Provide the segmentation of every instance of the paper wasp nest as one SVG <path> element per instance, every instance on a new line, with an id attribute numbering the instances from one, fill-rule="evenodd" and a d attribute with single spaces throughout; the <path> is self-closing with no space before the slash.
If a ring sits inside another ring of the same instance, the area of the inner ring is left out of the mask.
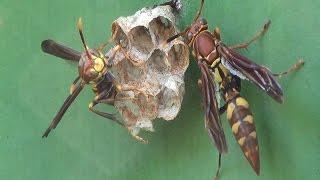
<path id="1" fill-rule="evenodd" d="M 128 17 L 120 17 L 112 24 L 113 38 L 114 42 L 121 45 L 122 50 L 118 51 L 113 61 L 113 66 L 112 71 L 116 79 L 124 88 L 116 97 L 115 107 L 118 109 L 122 117 L 132 134 L 136 135 L 142 129 L 153 131 L 152 121 L 157 118 L 162 118 L 166 120 L 171 120 L 176 117 L 180 109 L 185 90 L 184 81 L 184 74 L 189 64 L 189 51 L 187 45 L 178 38 L 167 45 L 166 40 L 176 34 L 178 31 L 175 25 L 176 18 L 170 6 L 161 6 L 154 8 L 144 8 L 133 15 Z M 125 91 L 125 86 L 132 86 L 133 90 Z M 106 54 L 109 55 L 115 50 L 113 49 Z M 126 57 L 123 52 L 128 52 Z"/>

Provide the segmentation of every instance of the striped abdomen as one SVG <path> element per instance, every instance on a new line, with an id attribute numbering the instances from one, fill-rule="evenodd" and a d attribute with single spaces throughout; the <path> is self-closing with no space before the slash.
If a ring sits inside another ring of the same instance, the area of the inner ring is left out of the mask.
<path id="1" fill-rule="evenodd" d="M 228 104 L 227 111 L 227 118 L 232 128 L 232 131 L 245 156 L 256 173 L 259 175 L 260 170 L 259 149 L 256 131 L 255 126 L 253 121 L 253 117 L 247 101 L 241 96 L 237 96 L 237 97 L 232 99 Z"/>

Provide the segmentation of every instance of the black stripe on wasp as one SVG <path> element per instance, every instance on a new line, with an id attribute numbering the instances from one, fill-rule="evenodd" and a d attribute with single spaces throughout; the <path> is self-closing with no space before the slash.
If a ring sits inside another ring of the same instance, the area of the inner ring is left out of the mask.
<path id="1" fill-rule="evenodd" d="M 78 62 L 79 77 L 76 77 L 70 88 L 70 95 L 65 100 L 58 112 L 53 119 L 49 127 L 47 128 L 42 137 L 47 137 L 51 131 L 58 125 L 66 111 L 83 89 L 85 85 L 90 84 L 95 95 L 94 100 L 89 105 L 89 110 L 96 114 L 113 121 L 126 128 L 126 126 L 117 116 L 117 114 L 100 111 L 95 108 L 96 105 L 101 104 L 114 105 L 114 101 L 120 101 L 125 99 L 117 98 L 116 96 L 119 91 L 129 91 L 134 90 L 143 93 L 143 92 L 136 88 L 125 84 L 119 84 L 109 70 L 112 66 L 111 60 L 115 57 L 117 51 L 121 51 L 126 57 L 127 55 L 119 44 L 112 48 L 113 52 L 108 58 L 101 51 L 107 45 L 105 44 L 96 49 L 90 49 L 87 47 L 83 33 L 83 23 L 81 17 L 77 24 L 84 51 L 83 53 L 60 44 L 52 40 L 44 40 L 41 45 L 42 49 L 44 52 L 58 57 L 67 60 Z M 145 143 L 145 140 L 138 136 L 130 133 L 134 138 Z"/>
<path id="2" fill-rule="evenodd" d="M 276 77 L 290 73 L 300 68 L 304 63 L 301 59 L 288 70 L 284 72 L 276 74 L 272 73 L 268 68 L 257 64 L 234 50 L 238 49 L 245 48 L 265 34 L 271 22 L 269 21 L 264 25 L 263 29 L 247 42 L 238 45 L 228 46 L 222 42 L 219 28 L 215 28 L 212 33 L 209 31 L 207 22 L 204 18 L 200 18 L 201 13 L 203 8 L 204 0 L 201 0 L 201 5 L 191 25 L 182 32 L 168 39 L 168 43 L 179 36 L 183 36 L 186 42 L 192 50 L 201 73 L 201 78 L 197 81 L 202 94 L 203 100 L 205 120 L 205 126 L 210 136 L 213 140 L 219 152 L 218 168 L 216 174 L 217 179 L 221 166 L 221 154 L 225 154 L 228 150 L 224 133 L 219 116 L 226 111 L 228 120 L 231 126 L 232 131 L 246 158 L 258 176 L 260 172 L 260 164 L 258 140 L 252 114 L 247 100 L 240 95 L 241 85 L 241 79 L 248 80 L 264 91 L 277 102 L 283 103 L 283 91 L 279 83 L 277 82 Z M 222 107 L 218 107 L 218 97 L 221 95 L 225 103 Z"/>

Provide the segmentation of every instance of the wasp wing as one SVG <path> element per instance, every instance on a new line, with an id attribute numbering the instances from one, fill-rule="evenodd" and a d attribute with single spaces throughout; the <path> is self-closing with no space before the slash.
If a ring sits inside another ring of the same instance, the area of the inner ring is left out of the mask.
<path id="1" fill-rule="evenodd" d="M 65 46 L 58 43 L 52 40 L 49 39 L 47 40 L 42 41 L 41 46 L 41 47 L 44 52 L 55 56 L 66 60 L 77 61 L 79 61 L 81 57 L 81 53 L 80 52 Z"/>
<path id="2" fill-rule="evenodd" d="M 237 52 L 229 48 L 221 43 L 217 48 L 217 49 L 221 56 L 221 61 L 224 66 L 233 74 L 241 78 L 242 79 L 246 79 L 253 83 L 259 87 L 275 100 L 280 103 L 284 102 L 283 101 L 283 91 L 280 85 L 276 80 L 274 76 L 270 71 L 270 70 L 253 62 L 247 58 L 241 55 Z"/>
<path id="3" fill-rule="evenodd" d="M 226 153 L 227 151 L 227 147 L 224 133 L 222 127 L 219 115 L 219 109 L 217 101 L 215 94 L 215 86 L 214 82 L 213 75 L 210 71 L 206 62 L 199 60 L 198 63 L 201 73 L 201 78 L 202 84 L 201 88 L 204 108 L 205 110 L 205 126 L 211 138 L 213 139 L 216 146 L 220 154 L 221 153 Z"/>

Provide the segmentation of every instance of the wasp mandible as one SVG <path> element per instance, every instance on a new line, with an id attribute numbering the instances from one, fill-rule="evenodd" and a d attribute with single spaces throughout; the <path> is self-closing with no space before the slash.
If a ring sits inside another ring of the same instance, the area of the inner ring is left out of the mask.
<path id="1" fill-rule="evenodd" d="M 256 130 L 253 119 L 252 113 L 246 99 L 240 95 L 240 91 L 241 87 L 240 83 L 241 79 L 247 80 L 254 84 L 264 91 L 275 100 L 281 104 L 283 101 L 283 90 L 275 78 L 296 70 L 304 64 L 303 60 L 299 61 L 287 71 L 278 74 L 274 74 L 267 68 L 257 64 L 234 50 L 236 49 L 247 48 L 253 42 L 265 34 L 270 24 L 270 20 L 265 24 L 262 30 L 249 41 L 238 45 L 228 46 L 222 42 L 219 28 L 215 28 L 212 33 L 209 31 L 207 22 L 204 18 L 200 18 L 201 13 L 203 8 L 204 0 L 201 0 L 201 5 L 194 19 L 192 24 L 183 31 L 167 40 L 168 43 L 179 36 L 183 36 L 190 47 L 196 60 L 201 73 L 201 77 L 198 82 L 202 94 L 205 113 L 205 126 L 214 142 L 219 152 L 218 171 L 217 169 L 216 178 L 219 174 L 221 163 L 221 154 L 227 153 L 227 146 L 224 132 L 221 125 L 220 116 L 226 111 L 228 120 L 231 126 L 232 131 L 246 158 L 258 176 L 260 172 L 259 148 Z M 218 97 L 221 95 L 226 104 L 218 108 Z"/>

